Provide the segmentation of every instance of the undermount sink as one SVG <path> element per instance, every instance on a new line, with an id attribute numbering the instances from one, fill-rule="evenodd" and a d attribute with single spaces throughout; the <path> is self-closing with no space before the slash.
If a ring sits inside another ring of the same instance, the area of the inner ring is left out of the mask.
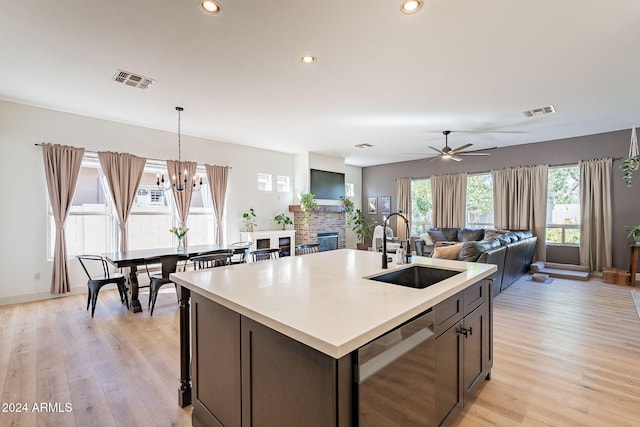
<path id="1" fill-rule="evenodd" d="M 400 269 L 370 277 L 368 279 L 411 288 L 423 289 L 463 272 L 459 271 L 449 270 L 418 265 L 414 265 L 409 267 Z"/>

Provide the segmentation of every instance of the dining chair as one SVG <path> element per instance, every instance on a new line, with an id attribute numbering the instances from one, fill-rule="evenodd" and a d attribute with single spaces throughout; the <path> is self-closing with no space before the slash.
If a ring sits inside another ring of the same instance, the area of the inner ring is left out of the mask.
<path id="1" fill-rule="evenodd" d="M 311 244 L 304 244 L 298 245 L 295 247 L 296 251 L 296 255 L 300 255 L 316 253 L 319 252 L 319 244 L 315 243 Z"/>
<path id="2" fill-rule="evenodd" d="M 233 251 L 226 251 L 222 252 L 203 253 L 189 259 L 193 264 L 194 270 L 206 269 L 211 268 L 223 266 L 231 264 L 231 259 L 233 255 Z"/>
<path id="3" fill-rule="evenodd" d="M 270 260 L 275 260 L 279 259 L 279 248 L 273 248 L 269 249 L 263 249 L 257 250 L 250 252 L 253 262 L 263 261 Z"/>
<path id="4" fill-rule="evenodd" d="M 126 303 L 127 309 L 129 309 L 129 303 L 125 276 L 120 273 L 110 272 L 105 258 L 98 255 L 78 255 L 77 258 L 88 277 L 88 291 L 87 310 L 91 307 L 91 317 L 94 317 L 95 308 L 99 291 L 103 286 L 112 283 L 116 284 L 120 295 L 121 303 Z M 92 275 L 89 270 L 96 270 L 99 262 L 102 274 Z"/>
<path id="5" fill-rule="evenodd" d="M 148 307 L 150 307 L 150 315 L 152 316 L 159 289 L 165 284 L 174 283 L 170 280 L 169 275 L 176 272 L 178 261 L 185 256 L 179 255 L 172 255 L 168 256 L 164 256 L 160 258 L 161 270 L 161 275 L 152 275 L 149 266 L 158 262 L 158 258 L 144 258 L 145 267 L 150 281 L 149 285 L 150 289 Z"/>
<path id="6" fill-rule="evenodd" d="M 249 254 L 249 250 L 253 242 L 247 241 L 242 242 L 236 242 L 231 244 L 230 246 L 238 249 L 235 250 L 243 249 L 242 253 L 235 253 L 231 260 L 231 264 L 235 264 L 246 263 Z"/>

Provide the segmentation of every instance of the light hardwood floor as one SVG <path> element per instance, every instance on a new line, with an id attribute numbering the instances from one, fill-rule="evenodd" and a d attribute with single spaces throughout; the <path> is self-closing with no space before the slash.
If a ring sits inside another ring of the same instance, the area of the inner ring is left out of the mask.
<path id="1" fill-rule="evenodd" d="M 147 312 L 132 314 L 121 305 L 116 291 L 101 291 L 93 320 L 85 309 L 86 296 L 74 296 L 41 302 L 0 307 L 0 386 L 2 403 L 27 403 L 27 413 L 0 413 L 0 426 L 191 426 L 191 408 L 180 409 L 176 403 L 179 372 L 178 322 L 176 298 L 172 288 L 166 287 L 159 296 L 153 318 Z M 472 404 L 467 405 L 455 426 L 632 426 L 640 424 L 640 321 L 630 293 L 633 288 L 604 284 L 597 280 L 578 282 L 556 279 L 550 285 L 521 280 L 494 299 L 495 363 L 491 381 L 486 381 Z M 33 412 L 33 404 L 48 403 L 72 404 L 72 412 Z M 141 300 L 146 306 L 147 296 L 141 295 Z"/>

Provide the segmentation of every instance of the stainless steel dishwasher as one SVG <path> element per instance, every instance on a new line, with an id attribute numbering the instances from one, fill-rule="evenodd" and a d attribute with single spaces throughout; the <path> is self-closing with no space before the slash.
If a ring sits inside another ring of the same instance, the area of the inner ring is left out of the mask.
<path id="1" fill-rule="evenodd" d="M 434 334 L 434 315 L 431 309 L 425 312 L 360 348 L 355 357 L 356 400 L 358 408 L 356 414 L 358 426 L 432 426 L 437 424 L 435 420 L 435 372 L 436 368 Z"/>

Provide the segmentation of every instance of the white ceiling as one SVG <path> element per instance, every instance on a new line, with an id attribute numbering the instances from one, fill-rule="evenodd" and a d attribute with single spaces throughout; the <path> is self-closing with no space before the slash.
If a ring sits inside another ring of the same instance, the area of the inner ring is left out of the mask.
<path id="1" fill-rule="evenodd" d="M 224 10 L 216 18 L 199 11 L 199 0 L 55 0 L 0 0 L 0 99 L 175 132 L 177 125 L 176 105 L 183 106 L 182 133 L 228 142 L 293 153 L 311 151 L 345 158 L 348 164 L 363 166 L 421 158 L 408 152 L 429 152 L 427 145 L 444 146 L 443 129 L 454 130 L 448 141 L 453 148 L 471 142 L 474 149 L 521 144 L 623 129 L 640 124 L 640 54 L 640 0 L 427 0 L 419 14 L 405 16 L 399 12 L 399 0 L 270 0 L 218 0 Z M 135 89 L 111 81 L 118 68 L 157 80 L 148 90 Z M 522 111 L 553 104 L 556 114 L 526 119 Z M 301 65 L 298 57 L 309 52 L 319 57 L 314 65 Z M 361 142 L 374 145 L 366 150 L 353 147 Z"/>

